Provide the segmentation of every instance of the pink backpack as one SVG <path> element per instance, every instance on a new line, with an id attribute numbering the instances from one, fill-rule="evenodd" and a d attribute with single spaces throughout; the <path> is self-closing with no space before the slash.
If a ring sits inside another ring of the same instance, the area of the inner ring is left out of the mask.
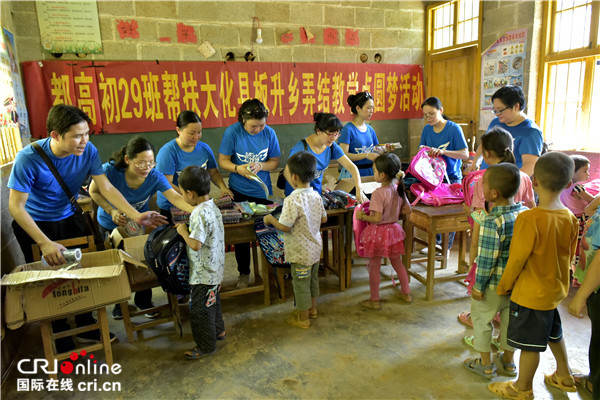
<path id="1" fill-rule="evenodd" d="M 588 193 L 594 196 L 598 195 L 600 192 L 600 179 L 595 179 L 591 181 L 585 184 L 584 183 L 584 187 Z"/>
<path id="2" fill-rule="evenodd" d="M 443 182 L 446 171 L 446 163 L 442 157 L 431 157 L 428 153 L 431 149 L 428 147 L 422 147 L 416 155 L 412 159 L 407 171 L 422 183 L 426 187 L 429 189 L 433 189 Z"/>
<path id="3" fill-rule="evenodd" d="M 370 201 L 365 202 L 355 207 L 353 217 L 353 230 L 356 250 L 358 255 L 361 257 L 365 257 L 363 245 L 360 242 L 360 238 L 363 230 L 368 226 L 368 222 L 361 220 L 357 220 L 356 217 L 358 211 L 362 211 L 368 214 L 369 212 L 369 207 Z"/>
<path id="4" fill-rule="evenodd" d="M 485 168 L 484 170 L 479 170 L 471 172 L 462 178 L 462 188 L 464 196 L 464 202 L 467 206 L 471 206 L 472 204 L 474 193 L 474 186 L 476 182 L 482 178 L 485 172 Z"/>
<path id="5" fill-rule="evenodd" d="M 440 206 L 450 204 L 458 204 L 463 202 L 464 198 L 462 191 L 462 185 L 458 183 L 454 184 L 450 184 L 442 183 L 431 191 L 422 184 L 417 183 L 411 185 L 410 188 L 411 192 L 416 195 L 416 199 L 411 205 L 415 205 L 419 200 L 425 204 L 433 206 Z"/>

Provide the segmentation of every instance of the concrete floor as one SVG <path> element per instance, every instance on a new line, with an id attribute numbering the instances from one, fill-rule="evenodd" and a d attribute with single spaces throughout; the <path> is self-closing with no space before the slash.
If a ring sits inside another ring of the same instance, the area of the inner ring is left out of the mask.
<path id="1" fill-rule="evenodd" d="M 110 319 L 111 331 L 117 334 L 119 342 L 113 344 L 114 361 L 123 367 L 119 375 L 74 376 L 75 392 L 17 392 L 17 378 L 48 379 L 44 374 L 24 376 L 14 370 L 2 391 L 10 399 L 38 399 L 42 393 L 45 399 L 81 398 L 126 399 L 250 398 L 357 399 L 497 399 L 487 388 L 488 381 L 465 370 L 462 364 L 464 359 L 476 355 L 461 340 L 472 331 L 457 322 L 456 315 L 469 309 L 470 301 L 464 286 L 453 281 L 435 286 L 435 300 L 426 302 L 424 285 L 411 278 L 413 304 L 408 305 L 395 298 L 398 289 L 392 288 L 390 279 L 382 277 L 381 297 L 384 302 L 381 311 L 364 310 L 357 304 L 369 296 L 368 276 L 364 266 L 356 265 L 353 269 L 352 287 L 343 292 L 337 290 L 337 277 L 331 275 L 320 279 L 322 295 L 319 299 L 319 317 L 307 331 L 289 327 L 284 321 L 293 308 L 293 300 L 265 307 L 260 293 L 222 300 L 228 338 L 219 343 L 216 354 L 190 362 L 182 354 L 194 345 L 188 320 L 184 315 L 184 334 L 181 340 L 170 323 L 145 331 L 143 339 L 132 343 L 127 342 L 122 322 Z M 560 308 L 571 367 L 575 371 L 588 372 L 587 350 L 590 338 L 590 319 L 579 320 L 567 314 L 567 298 Z M 545 386 L 542 374 L 554 371 L 554 361 L 549 350 L 542 354 L 542 361 L 535 377 L 535 399 L 591 399 L 591 395 L 583 391 L 568 394 Z M 32 324 L 28 334 L 29 345 L 21 349 L 21 359 L 43 356 L 38 325 Z M 78 382 L 118 382 L 122 386 L 119 392 L 80 392 Z M 234 256 L 228 252 L 226 284 L 233 284 L 236 274 Z M 154 289 L 155 302 L 165 301 L 160 289 Z M 388 277 L 391 267 L 382 267 L 383 274 Z M 500 374 L 496 380 L 509 380 Z M 293 293 L 288 281 L 288 294 Z M 98 352 L 98 361 L 104 357 Z M 59 380 L 67 376 L 59 374 Z"/>

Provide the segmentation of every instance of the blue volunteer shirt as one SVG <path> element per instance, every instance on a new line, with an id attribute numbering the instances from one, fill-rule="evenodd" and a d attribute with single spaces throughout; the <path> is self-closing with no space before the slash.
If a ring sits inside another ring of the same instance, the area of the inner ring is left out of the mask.
<path id="1" fill-rule="evenodd" d="M 118 168 L 111 162 L 107 162 L 102 166 L 105 174 L 110 182 L 137 211 L 141 213 L 145 212 L 149 210 L 148 203 L 152 195 L 157 191 L 162 192 L 166 191 L 172 188 L 168 181 L 163 174 L 155 169 L 151 169 L 145 180 L 139 188 L 135 189 L 130 188 L 127 183 L 125 177 L 125 171 Z M 111 230 L 117 227 L 110 215 L 103 208 L 98 208 L 98 223 L 107 230 Z"/>
<path id="2" fill-rule="evenodd" d="M 210 147 L 205 143 L 199 141 L 192 152 L 185 152 L 180 148 L 175 139 L 173 139 L 162 147 L 157 154 L 157 164 L 156 169 L 164 175 L 173 175 L 173 184 L 178 187 L 178 180 L 182 170 L 191 165 L 198 165 L 205 169 L 213 169 L 217 168 L 215 157 Z M 168 210 L 173 206 L 160 191 L 157 196 L 157 204 L 161 209 Z"/>
<path id="3" fill-rule="evenodd" d="M 219 153 L 227 156 L 231 156 L 231 162 L 237 165 L 242 165 L 254 162 L 265 162 L 269 159 L 279 157 L 281 154 L 278 140 L 275 131 L 267 125 L 262 131 L 255 135 L 249 134 L 243 127 L 241 123 L 236 122 L 225 130 L 219 151 Z M 238 192 L 256 198 L 266 198 L 265 193 L 258 182 L 253 181 L 235 173 L 231 173 L 229 177 L 229 186 Z M 259 171 L 257 175 L 266 185 L 270 194 L 272 194 L 272 188 L 270 175 L 270 171 Z"/>
<path id="4" fill-rule="evenodd" d="M 541 130 L 534 121 L 527 119 L 515 126 L 509 126 L 500 122 L 496 116 L 491 122 L 488 127 L 488 131 L 493 127 L 498 126 L 508 131 L 513 137 L 513 145 L 516 164 L 520 169 L 523 165 L 522 154 L 528 154 L 540 157 L 543 146 L 543 136 Z M 480 169 L 485 169 L 489 166 L 483 160 Z"/>
<path id="5" fill-rule="evenodd" d="M 455 123 L 448 120 L 442 131 L 438 133 L 436 133 L 431 125 L 427 124 L 423 129 L 419 146 L 425 146 L 438 148 L 453 151 L 467 149 L 467 144 L 464 135 L 460 127 Z M 460 181 L 462 179 L 461 164 L 461 160 L 448 157 L 444 155 L 443 158 L 447 165 L 446 170 L 451 181 L 452 182 Z"/>
<path id="6" fill-rule="evenodd" d="M 325 148 L 325 150 L 319 154 L 315 153 L 307 143 L 307 151 L 315 156 L 317 160 L 317 175 L 315 179 L 310 182 L 312 188 L 320 194 L 322 193 L 322 185 L 323 175 L 326 171 L 332 159 L 337 160 L 344 156 L 344 152 L 338 144 L 334 142 L 330 147 Z M 299 141 L 290 151 L 290 157 L 294 154 L 304 150 L 304 145 L 302 141 Z M 285 195 L 288 196 L 295 189 L 286 181 L 285 190 Z"/>
<path id="7" fill-rule="evenodd" d="M 361 132 L 351 121 L 342 128 L 340 137 L 339 137 L 338 142 L 348 144 L 348 152 L 352 154 L 370 153 L 373 152 L 373 146 L 380 144 L 374 130 L 370 125 L 366 124 L 367 128 L 366 132 Z M 360 176 L 370 176 L 374 174 L 372 168 L 362 169 L 359 168 Z M 353 161 L 358 167 L 372 164 L 372 160 L 364 159 L 363 160 Z"/>
<path id="8" fill-rule="evenodd" d="M 25 208 L 34 221 L 59 221 L 72 215 L 74 210 L 67 196 L 45 162 L 32 146 L 28 145 L 18 153 L 14 162 L 8 184 L 10 189 L 29 194 Z M 96 148 L 91 142 L 87 143 L 84 153 L 80 156 L 72 155 L 62 158 L 55 157 L 50 148 L 50 138 L 37 141 L 46 153 L 73 194 L 77 196 L 83 182 L 88 175 L 103 175 L 102 164 Z"/>

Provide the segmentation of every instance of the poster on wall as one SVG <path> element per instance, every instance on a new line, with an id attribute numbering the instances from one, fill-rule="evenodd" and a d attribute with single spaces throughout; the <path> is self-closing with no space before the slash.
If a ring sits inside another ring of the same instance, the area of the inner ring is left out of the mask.
<path id="1" fill-rule="evenodd" d="M 526 52 L 527 28 L 507 32 L 500 37 L 495 43 L 486 50 L 482 56 L 481 67 L 481 84 L 480 125 L 479 129 L 486 130 L 494 115 L 491 111 L 493 108 L 491 98 L 495 91 L 501 87 L 507 85 L 523 86 L 523 74 Z"/>
<path id="2" fill-rule="evenodd" d="M 246 99 L 257 98 L 262 101 L 270 112 L 268 124 L 313 123 L 313 113 L 320 111 L 334 113 L 343 121 L 353 119 L 347 101 L 348 95 L 363 91 L 372 92 L 375 104 L 373 120 L 422 118 L 420 106 L 423 100 L 423 71 L 421 65 L 378 64 L 288 63 L 260 62 L 246 63 L 153 61 L 117 62 L 101 62 L 45 61 L 22 63 L 26 91 L 36 94 L 27 98 L 31 121 L 33 136 L 45 137 L 45 118 L 51 106 L 57 104 L 71 104 L 79 107 L 91 116 L 93 133 L 123 133 L 165 131 L 172 130 L 178 114 L 185 110 L 194 110 L 202 119 L 203 127 L 209 128 L 229 126 L 236 121 L 239 107 Z"/>
<path id="3" fill-rule="evenodd" d="M 95 54 L 103 52 L 97 7 L 96 1 L 35 1 L 39 26 L 42 50 L 49 53 L 74 53 Z"/>

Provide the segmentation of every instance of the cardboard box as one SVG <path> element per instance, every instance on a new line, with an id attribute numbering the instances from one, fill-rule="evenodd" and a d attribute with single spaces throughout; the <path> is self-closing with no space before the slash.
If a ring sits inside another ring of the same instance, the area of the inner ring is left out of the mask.
<path id="1" fill-rule="evenodd" d="M 157 278 L 155 274 L 147 265 L 145 261 L 144 248 L 149 235 L 128 237 L 126 232 L 119 227 L 114 229 L 110 236 L 111 243 L 113 248 L 124 250 L 131 257 L 140 262 L 138 265 L 128 264 L 126 267 L 130 285 L 134 287 L 138 285 L 156 281 L 157 283 Z"/>
<path id="2" fill-rule="evenodd" d="M 361 187 L 364 193 L 368 195 L 372 193 L 376 189 L 382 185 L 374 180 L 376 179 L 372 176 L 365 176 L 361 178 Z M 341 190 L 346 192 L 350 192 L 355 186 L 352 178 L 346 178 L 340 180 L 335 186 L 334 190 Z"/>
<path id="3" fill-rule="evenodd" d="M 21 265 L 2 278 L 1 284 L 7 287 L 4 307 L 4 315 L 7 326 L 11 329 L 17 329 L 25 323 L 69 315 L 128 300 L 131 292 L 125 268 L 129 264 L 135 265 L 140 263 L 122 251 L 113 249 L 99 252 L 84 253 L 81 260 L 82 268 L 64 271 L 51 266 L 43 266 L 41 262 L 37 262 Z"/>

